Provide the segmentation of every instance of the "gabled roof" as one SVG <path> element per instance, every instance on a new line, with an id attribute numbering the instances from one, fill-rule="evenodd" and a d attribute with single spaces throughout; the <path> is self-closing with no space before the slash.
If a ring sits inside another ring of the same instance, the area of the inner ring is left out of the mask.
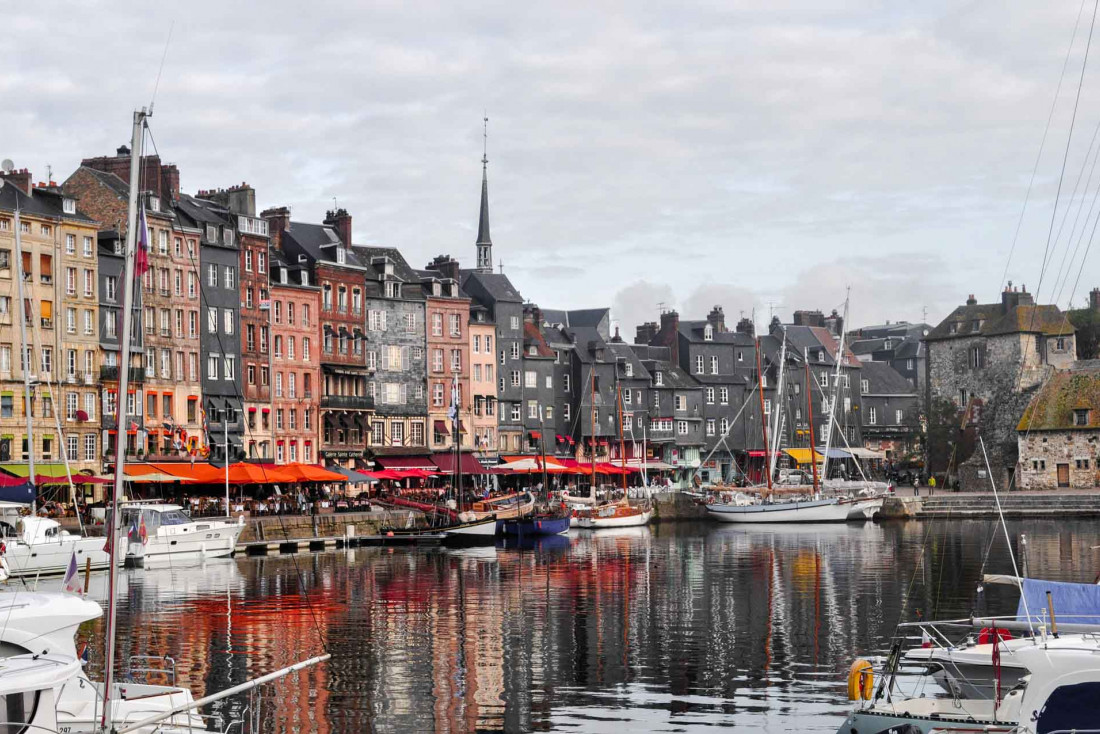
<path id="1" fill-rule="evenodd" d="M 123 199 L 128 199 L 129 193 L 129 185 L 116 174 L 99 170 L 88 166 L 80 166 L 77 171 L 83 171 L 89 174 L 99 182 L 111 190 L 118 196 Z"/>
<path id="2" fill-rule="evenodd" d="M 1026 409 L 1017 427 L 1018 431 L 1079 430 L 1100 430 L 1100 360 L 1077 361 L 1070 369 L 1054 371 L 1043 385 L 1039 388 Z M 1087 426 L 1074 426 L 1074 410 L 1088 410 Z"/>
<path id="3" fill-rule="evenodd" d="M 283 234 L 284 249 L 300 250 L 311 261 L 341 266 L 336 263 L 336 249 L 342 245 L 334 228 L 328 225 L 291 221 Z M 356 254 L 354 248 L 346 251 L 346 265 L 355 268 L 362 268 L 363 264 Z"/>
<path id="4" fill-rule="evenodd" d="M 528 352 L 528 347 L 535 345 L 538 357 L 549 358 L 555 357 L 555 353 L 547 344 L 542 332 L 540 326 L 528 321 L 524 321 L 524 352 L 525 356 L 531 356 Z"/>
<path id="5" fill-rule="evenodd" d="M 578 360 L 583 364 L 595 363 L 602 364 L 610 364 L 614 362 L 614 355 L 609 346 L 597 329 L 593 327 L 575 327 L 566 331 L 575 338 L 575 347 Z M 592 352 L 592 348 L 604 350 L 604 357 L 598 361 Z"/>
<path id="6" fill-rule="evenodd" d="M 226 225 L 232 223 L 228 209 L 208 200 L 196 198 L 186 194 L 181 194 L 177 206 L 180 211 L 197 224 L 201 225 L 206 224 Z"/>
<path id="7" fill-rule="evenodd" d="M 878 395 L 915 395 L 916 391 L 907 379 L 885 362 L 863 362 L 859 378 L 869 383 L 867 394 Z"/>
<path id="8" fill-rule="evenodd" d="M 506 275 L 502 273 L 486 273 L 470 270 L 463 270 L 460 275 L 461 287 L 467 292 L 472 294 L 475 288 L 483 292 L 495 301 L 523 303 L 523 299 L 519 292 L 512 284 Z"/>
<path id="9" fill-rule="evenodd" d="M 679 320 L 678 333 L 693 342 L 731 344 L 742 346 L 753 346 L 754 338 L 746 334 L 735 331 L 714 331 L 712 340 L 705 340 L 705 329 L 708 323 L 706 320 Z"/>
<path id="10" fill-rule="evenodd" d="M 95 221 L 78 210 L 74 213 L 65 213 L 62 204 L 63 195 L 57 192 L 39 188 L 31 189 L 33 194 L 29 195 L 12 182 L 0 182 L 0 210 L 11 212 L 15 211 L 17 204 L 22 213 L 29 215 L 92 223 Z"/>
<path id="11" fill-rule="evenodd" d="M 383 273 L 383 264 L 374 262 L 378 259 L 385 259 L 392 263 L 392 272 L 396 280 L 410 287 L 401 289 L 401 295 L 403 300 L 425 300 L 425 295 L 421 286 L 421 276 L 410 266 L 397 248 L 386 247 L 354 245 L 352 251 L 358 262 L 367 269 L 365 292 L 368 297 L 383 297 L 382 280 L 377 278 Z"/>
<path id="12" fill-rule="evenodd" d="M 812 364 L 823 364 L 835 366 L 839 342 L 827 328 L 813 326 L 785 325 L 788 341 L 800 352 L 805 349 L 812 350 L 824 348 L 825 358 L 823 362 L 811 359 Z M 846 345 L 845 352 L 844 366 L 858 368 L 861 364 L 857 357 Z"/>
<path id="13" fill-rule="evenodd" d="M 1064 313 L 1055 305 L 1040 305 L 1024 304 L 1012 306 L 1006 309 L 1001 303 L 959 306 L 924 338 L 929 341 L 969 337 L 978 335 L 987 337 L 1020 333 L 1041 333 L 1048 336 L 1072 335 L 1076 331 Z"/>
<path id="14" fill-rule="evenodd" d="M 681 389 L 702 389 L 702 386 L 678 366 L 668 361 L 655 360 L 645 365 L 650 373 L 661 372 L 663 377 L 661 388 Z"/>
<path id="15" fill-rule="evenodd" d="M 631 346 L 621 342 L 613 342 L 608 344 L 608 347 L 616 359 L 632 365 L 633 378 L 650 379 L 650 374 Z"/>

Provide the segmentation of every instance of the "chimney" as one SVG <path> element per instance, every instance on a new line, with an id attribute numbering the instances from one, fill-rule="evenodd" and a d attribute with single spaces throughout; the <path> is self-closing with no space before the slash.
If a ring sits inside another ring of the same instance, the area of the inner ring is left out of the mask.
<path id="1" fill-rule="evenodd" d="M 743 316 L 738 322 L 734 330 L 738 333 L 744 334 L 750 337 L 755 337 L 755 326 L 751 319 Z"/>
<path id="2" fill-rule="evenodd" d="M 636 326 L 636 333 L 634 343 L 641 345 L 649 345 L 656 334 L 658 330 L 658 326 L 656 322 L 646 322 Z"/>
<path id="3" fill-rule="evenodd" d="M 977 305 L 977 301 L 974 294 L 970 294 L 966 301 L 966 306 L 972 306 Z"/>
<path id="4" fill-rule="evenodd" d="M 799 326 L 822 327 L 826 326 L 824 314 L 820 311 L 799 310 L 794 312 L 793 319 L 794 325 Z"/>
<path id="5" fill-rule="evenodd" d="M 24 168 L 22 169 L 14 170 L 10 173 L 6 173 L 0 172 L 0 177 L 5 181 L 10 183 L 29 195 L 30 195 L 33 187 L 32 176 L 28 169 Z"/>
<path id="6" fill-rule="evenodd" d="M 720 333 L 726 332 L 723 308 L 719 305 L 715 305 L 707 317 L 707 321 L 713 328 L 715 332 Z"/>
<path id="7" fill-rule="evenodd" d="M 337 235 L 346 248 L 352 247 L 352 217 L 344 208 L 328 211 L 323 222 L 324 225 L 333 227 L 336 231 Z"/>
<path id="8" fill-rule="evenodd" d="M 824 319 L 824 324 L 834 336 L 840 337 L 839 336 L 843 329 L 843 317 L 839 315 L 836 309 L 833 309 L 829 317 Z"/>
<path id="9" fill-rule="evenodd" d="M 1034 300 L 1032 295 L 1026 292 L 1026 288 L 1012 288 L 1010 280 L 1009 285 L 1002 294 L 1002 310 L 1005 314 L 1019 306 L 1034 304 Z"/>
<path id="10" fill-rule="evenodd" d="M 670 310 L 661 314 L 660 321 L 660 331 L 675 338 L 678 332 L 679 321 L 678 312 L 674 310 Z"/>
<path id="11" fill-rule="evenodd" d="M 429 263 L 426 268 L 439 271 L 445 277 L 459 282 L 460 268 L 459 262 L 448 255 L 438 255 Z"/>
<path id="12" fill-rule="evenodd" d="M 282 234 L 290 228 L 290 208 L 285 206 L 264 210 L 261 214 L 261 218 L 265 219 L 268 223 L 270 240 L 272 247 L 279 251 L 282 251 Z"/>
<path id="13" fill-rule="evenodd" d="M 1094 288 L 1090 291 L 1089 300 L 1089 306 L 1091 310 L 1100 312 L 1100 288 Z"/>
<path id="14" fill-rule="evenodd" d="M 180 187 L 180 176 L 178 167 L 174 164 L 171 164 L 161 167 L 161 187 L 162 197 L 169 199 L 173 202 L 179 201 Z"/>

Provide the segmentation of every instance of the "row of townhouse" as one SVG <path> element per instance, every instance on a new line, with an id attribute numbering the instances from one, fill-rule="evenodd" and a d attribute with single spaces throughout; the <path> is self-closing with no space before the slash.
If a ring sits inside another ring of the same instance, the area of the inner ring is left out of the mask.
<path id="1" fill-rule="evenodd" d="M 633 345 L 612 333 L 609 309 L 552 310 L 528 303 L 505 273 L 493 270 L 486 159 L 483 163 L 475 268 L 445 254 L 417 269 L 396 248 L 355 244 L 350 213 L 334 208 L 320 223 L 296 221 L 287 206 L 257 210 L 256 191 L 246 184 L 182 194 L 178 169 L 148 155 L 139 166 L 141 199 L 149 232 L 149 268 L 136 287 L 129 395 L 118 395 L 123 264 L 130 153 L 124 146 L 113 155 L 86 159 L 62 185 L 31 186 L 28 173 L 4 186 L 0 211 L 12 212 L 18 195 L 25 217 L 39 216 L 24 240 L 24 265 L 37 338 L 31 360 L 38 359 L 35 416 L 36 457 L 57 460 L 57 414 L 80 468 L 97 469 L 111 455 L 118 430 L 127 434 L 127 452 L 159 461 L 201 457 L 368 466 L 424 466 L 461 448 L 460 460 L 493 463 L 503 456 L 536 454 L 648 464 L 716 480 L 761 473 L 765 464 L 763 423 L 767 422 L 771 449 L 786 450 L 824 443 L 833 395 L 837 402 L 831 442 L 835 446 L 862 446 L 861 402 L 868 391 L 859 360 L 846 349 L 839 355 L 839 318 L 798 311 L 792 324 L 773 323 L 760 338 L 747 320 L 728 330 L 720 306 L 701 321 L 681 321 L 674 310 L 639 328 Z M 10 357 L 15 337 L 8 294 L 0 294 L 0 461 L 20 462 L 21 373 Z M 0 214 L 0 284 L 13 282 L 9 215 Z M 809 396 L 819 416 L 816 437 L 810 437 Z M 127 400 L 127 426 L 116 424 L 119 401 Z"/>

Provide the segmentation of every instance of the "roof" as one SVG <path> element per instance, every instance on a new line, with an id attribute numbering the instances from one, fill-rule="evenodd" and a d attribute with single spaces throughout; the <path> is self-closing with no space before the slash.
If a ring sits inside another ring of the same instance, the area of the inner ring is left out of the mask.
<path id="1" fill-rule="evenodd" d="M 860 374 L 860 379 L 869 382 L 867 394 L 878 395 L 916 395 L 915 390 L 908 380 L 887 363 L 883 362 L 863 362 Z"/>
<path id="2" fill-rule="evenodd" d="M 292 244 L 312 261 L 337 265 L 335 251 L 342 244 L 334 228 L 329 225 L 291 221 L 283 234 L 284 249 L 287 244 Z M 346 250 L 346 265 L 355 268 L 362 268 L 363 264 L 358 257 L 354 249 Z"/>
<path id="3" fill-rule="evenodd" d="M 526 346 L 535 345 L 538 357 L 551 358 L 555 357 L 554 351 L 550 349 L 546 342 L 539 326 L 529 321 L 525 321 L 523 325 L 524 329 L 524 341 Z M 525 355 L 530 356 L 527 351 L 525 347 Z"/>
<path id="4" fill-rule="evenodd" d="M 1070 369 L 1054 371 L 1043 385 L 1039 388 L 1026 409 L 1017 427 L 1019 431 L 1074 430 L 1100 430 L 1100 360 L 1077 361 Z M 1074 426 L 1074 410 L 1088 409 L 1087 426 Z"/>
<path id="5" fill-rule="evenodd" d="M 461 288 L 469 293 L 476 287 L 495 301 L 513 302 L 522 303 L 523 299 L 519 292 L 510 281 L 507 276 L 502 273 L 486 273 L 469 270 L 463 270 L 461 274 Z"/>
<path id="6" fill-rule="evenodd" d="M 22 213 L 27 215 L 61 219 L 90 223 L 94 223 L 93 219 L 78 211 L 74 213 L 65 213 L 62 204 L 63 194 L 41 188 L 31 189 L 33 194 L 29 195 L 13 183 L 0 181 L 0 210 L 14 212 L 17 205 Z"/>
<path id="7" fill-rule="evenodd" d="M 1001 303 L 959 306 L 924 338 L 929 341 L 969 337 L 978 335 L 987 337 L 1020 333 L 1041 333 L 1049 336 L 1072 335 L 1076 331 L 1067 316 L 1055 305 L 1044 305 L 1022 304 L 1006 307 Z"/>
<path id="8" fill-rule="evenodd" d="M 662 373 L 662 381 L 661 388 L 682 389 L 702 389 L 701 385 L 679 367 L 668 361 L 658 360 L 653 360 L 645 366 L 651 374 L 658 372 Z"/>
<path id="9" fill-rule="evenodd" d="M 744 346 L 752 346 L 754 342 L 754 337 L 736 331 L 721 331 L 715 330 L 710 341 L 704 338 L 705 327 L 710 323 L 705 320 L 680 320 L 678 328 L 679 334 L 692 341 L 714 343 L 734 344 Z"/>
<path id="10" fill-rule="evenodd" d="M 232 223 L 227 209 L 211 201 L 190 196 L 186 194 L 181 194 L 177 206 L 181 212 L 197 223 L 202 224 L 210 223 L 211 224 L 224 225 Z"/>
<path id="11" fill-rule="evenodd" d="M 577 358 L 583 365 L 593 362 L 608 364 L 615 361 L 609 357 L 614 354 L 610 349 L 608 344 L 596 328 L 592 327 L 575 327 L 566 331 L 574 337 Z M 605 356 L 597 361 L 590 347 L 605 350 Z"/>
<path id="12" fill-rule="evenodd" d="M 785 325 L 784 327 L 789 341 L 800 352 L 804 349 L 813 349 L 824 348 L 825 354 L 824 363 L 810 359 L 815 364 L 836 365 L 836 356 L 839 345 L 837 339 L 827 328 L 811 326 Z M 844 366 L 854 367 L 858 368 L 861 364 L 855 354 L 845 344 L 845 355 Z"/>
<path id="13" fill-rule="evenodd" d="M 371 275 L 378 276 L 382 275 L 382 266 L 372 263 L 377 258 L 387 258 L 392 264 L 392 271 L 397 280 L 415 287 L 400 290 L 403 300 L 425 300 L 425 295 L 421 286 L 421 275 L 410 266 L 397 248 L 389 247 L 354 245 L 352 251 L 358 259 L 368 270 L 365 287 L 367 297 L 383 297 L 382 285 L 384 281 Z"/>
<path id="14" fill-rule="evenodd" d="M 124 199 L 128 199 L 129 193 L 129 185 L 125 181 L 115 174 L 103 171 L 87 166 L 80 166 L 77 171 L 83 171 L 89 174 L 120 197 Z"/>
<path id="15" fill-rule="evenodd" d="M 630 345 L 620 342 L 612 342 L 607 344 L 617 361 L 621 359 L 625 363 L 631 364 L 633 373 L 632 377 L 637 378 L 649 379 L 650 375 L 635 351 Z"/>

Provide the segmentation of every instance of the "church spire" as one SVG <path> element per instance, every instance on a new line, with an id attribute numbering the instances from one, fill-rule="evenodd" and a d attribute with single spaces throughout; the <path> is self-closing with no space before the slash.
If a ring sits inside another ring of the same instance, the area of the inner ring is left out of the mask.
<path id="1" fill-rule="evenodd" d="M 492 245 L 490 233 L 488 201 L 487 166 L 487 125 L 488 119 L 486 115 L 483 120 L 483 175 L 480 206 L 478 233 L 476 244 L 477 250 L 477 268 L 478 272 L 492 273 Z"/>

